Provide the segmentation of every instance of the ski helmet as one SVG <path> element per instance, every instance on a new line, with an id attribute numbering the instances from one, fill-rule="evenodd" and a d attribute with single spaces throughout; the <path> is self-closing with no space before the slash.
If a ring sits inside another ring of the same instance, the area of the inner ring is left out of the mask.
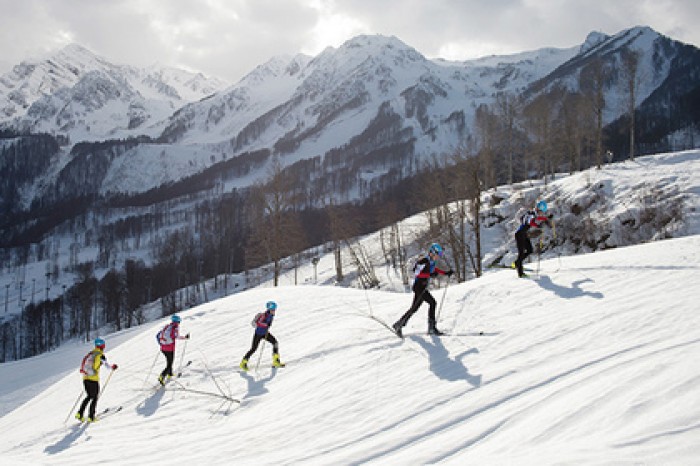
<path id="1" fill-rule="evenodd" d="M 541 211 L 543 212 L 547 212 L 548 207 L 547 204 L 543 199 L 536 204 L 536 209 Z"/>
<path id="2" fill-rule="evenodd" d="M 95 339 L 94 342 L 95 347 L 97 347 L 101 349 L 104 349 L 105 347 L 105 342 L 101 337 L 100 339 L 99 337 Z"/>
<path id="3" fill-rule="evenodd" d="M 272 311 L 276 310 L 277 306 L 276 302 L 272 301 L 268 301 L 266 304 L 266 309 Z"/>
<path id="4" fill-rule="evenodd" d="M 440 257 L 442 257 L 443 253 L 443 248 L 437 243 L 432 243 L 429 249 L 429 252 L 434 254 Z"/>
<path id="5" fill-rule="evenodd" d="M 172 322 L 179 323 L 181 322 L 181 318 L 177 315 L 172 315 L 171 320 Z"/>

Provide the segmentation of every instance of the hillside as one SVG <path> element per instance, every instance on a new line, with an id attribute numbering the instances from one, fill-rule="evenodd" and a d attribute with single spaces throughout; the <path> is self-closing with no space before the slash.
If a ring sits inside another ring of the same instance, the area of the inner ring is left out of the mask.
<path id="1" fill-rule="evenodd" d="M 145 325 L 127 335 L 106 336 L 109 360 L 119 364 L 99 405 L 124 409 L 89 427 L 63 422 L 82 387 L 77 371 L 80 355 L 73 349 L 0 366 L 0 381 L 19 390 L 32 389 L 14 375 L 33 365 L 33 376 L 52 377 L 58 366 L 62 378 L 29 401 L 0 419 L 2 464 L 140 464 L 166 461 L 177 464 L 435 464 L 600 464 L 619 463 L 692 464 L 700 453 L 697 394 L 700 317 L 696 310 L 700 294 L 700 236 L 695 236 L 571 257 L 543 260 L 539 279 L 517 279 L 511 270 L 491 272 L 476 280 L 434 291 L 440 301 L 445 298 L 438 325 L 451 334 L 441 338 L 426 336 L 426 309 L 419 310 L 406 329 L 407 338 L 402 342 L 368 315 L 392 322 L 407 308 L 411 295 L 323 286 L 259 288 L 214 301 L 183 313 L 183 330 L 192 334 L 185 359 L 194 361 L 177 383 L 155 393 L 151 388 L 162 361 L 153 338 L 161 323 Z M 273 329 L 289 367 L 279 370 L 269 369 L 270 348 L 265 346 L 260 370 L 245 374 L 235 370 L 253 335 L 249 320 L 271 298 L 280 304 Z M 219 393 L 218 387 L 240 401 L 240 405 L 191 391 Z"/>

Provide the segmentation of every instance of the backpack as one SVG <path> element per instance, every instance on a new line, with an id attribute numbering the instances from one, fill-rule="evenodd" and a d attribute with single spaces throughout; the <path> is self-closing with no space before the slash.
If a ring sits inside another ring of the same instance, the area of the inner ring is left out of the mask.
<path id="1" fill-rule="evenodd" d="M 156 338 L 159 345 L 165 345 L 173 343 L 172 339 L 169 333 L 167 332 L 172 324 L 168 324 L 156 334 Z"/>
<path id="2" fill-rule="evenodd" d="M 95 351 L 90 351 L 83 359 L 81 364 L 80 371 L 83 374 L 87 376 L 91 376 L 95 375 L 94 365 L 95 359 Z"/>

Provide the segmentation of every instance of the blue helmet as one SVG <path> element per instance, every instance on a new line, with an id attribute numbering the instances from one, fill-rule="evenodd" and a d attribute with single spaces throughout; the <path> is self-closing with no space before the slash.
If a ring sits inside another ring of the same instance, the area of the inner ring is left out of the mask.
<path id="1" fill-rule="evenodd" d="M 536 209 L 541 211 L 543 212 L 547 212 L 548 207 L 547 204 L 543 199 L 536 204 Z"/>
<path id="2" fill-rule="evenodd" d="M 442 257 L 443 253 L 443 248 L 437 243 L 432 243 L 429 249 L 429 253 L 432 253 L 440 257 Z"/>
<path id="3" fill-rule="evenodd" d="M 277 306 L 276 302 L 272 301 L 268 301 L 266 304 L 266 309 L 272 311 L 276 310 Z"/>
<path id="4" fill-rule="evenodd" d="M 99 337 L 95 339 L 94 342 L 95 347 L 100 347 L 98 348 L 104 349 L 105 345 L 105 341 L 101 338 L 99 338 Z"/>
<path id="5" fill-rule="evenodd" d="M 172 315 L 171 320 L 172 322 L 179 323 L 181 322 L 181 318 L 177 315 Z"/>

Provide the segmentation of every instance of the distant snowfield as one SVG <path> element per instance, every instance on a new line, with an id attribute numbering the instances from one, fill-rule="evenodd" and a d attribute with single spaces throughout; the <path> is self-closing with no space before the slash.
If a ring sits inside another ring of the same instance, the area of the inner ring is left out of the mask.
<path id="1" fill-rule="evenodd" d="M 410 305 L 411 294 L 306 285 L 254 289 L 208 303 L 183 313 L 182 330 L 192 334 L 183 360 L 193 360 L 179 381 L 158 392 L 152 389 L 164 362 L 153 337 L 164 321 L 106 338 L 109 361 L 120 365 L 107 386 L 99 407 L 123 406 L 123 410 L 91 426 L 77 425 L 69 410 L 83 389 L 77 366 L 90 347 L 70 348 L 21 362 L 0 365 L 3 404 L 11 403 L 12 390 L 31 390 L 23 373 L 57 379 L 33 399 L 0 418 L 0 456 L 3 464 L 365 464 L 696 464 L 700 455 L 700 311 L 700 236 L 694 236 L 584 255 L 543 260 L 540 278 L 517 279 L 513 270 L 493 271 L 478 279 L 433 292 L 442 305 L 438 326 L 451 334 L 441 338 L 426 336 L 427 308 L 419 309 L 406 328 L 403 342 L 368 315 L 393 323 Z M 273 328 L 288 368 L 270 369 L 271 347 L 265 344 L 259 370 L 241 374 L 236 368 L 252 337 L 251 319 L 271 298 L 280 304 Z M 240 405 L 206 394 L 181 389 L 227 394 L 241 401 Z M 180 341 L 176 361 L 179 365 L 184 344 Z"/>

